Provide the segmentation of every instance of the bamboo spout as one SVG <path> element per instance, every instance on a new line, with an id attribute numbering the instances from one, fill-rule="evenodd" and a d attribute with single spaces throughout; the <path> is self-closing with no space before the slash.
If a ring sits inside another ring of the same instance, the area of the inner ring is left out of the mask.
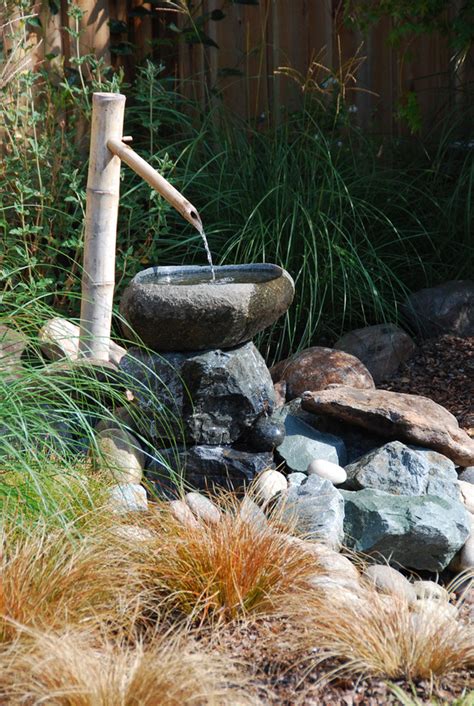
<path id="1" fill-rule="evenodd" d="M 190 223 L 202 234 L 203 229 L 201 219 L 198 212 L 192 204 L 174 187 L 131 148 L 120 140 L 115 138 L 112 138 L 107 141 L 107 147 L 113 154 L 117 156 L 138 174 L 167 201 Z"/>

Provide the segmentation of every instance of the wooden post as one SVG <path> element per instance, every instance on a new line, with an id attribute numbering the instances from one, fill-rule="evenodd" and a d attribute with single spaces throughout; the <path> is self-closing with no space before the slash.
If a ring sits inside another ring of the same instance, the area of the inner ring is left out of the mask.
<path id="1" fill-rule="evenodd" d="M 82 356 L 102 360 L 109 360 L 110 336 L 115 275 L 115 253 L 120 181 L 120 159 L 109 151 L 106 143 L 110 139 L 120 140 L 122 136 L 125 104 L 126 96 L 119 94 L 107 93 L 94 93 L 91 132 L 89 169 L 88 171 L 83 270 L 79 351 Z"/>

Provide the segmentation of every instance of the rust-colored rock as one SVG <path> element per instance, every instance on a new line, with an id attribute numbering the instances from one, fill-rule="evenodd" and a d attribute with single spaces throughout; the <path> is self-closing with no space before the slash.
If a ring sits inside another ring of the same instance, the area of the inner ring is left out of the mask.
<path id="1" fill-rule="evenodd" d="M 289 401 L 298 397 L 304 392 L 309 390 L 314 391 L 323 390 L 332 385 L 348 386 L 363 389 L 373 389 L 375 385 L 371 374 L 358 358 L 342 351 L 324 347 L 311 347 L 292 357 L 277 363 L 270 371 L 274 382 L 286 381 L 286 399 Z"/>
<path id="2" fill-rule="evenodd" d="M 433 449 L 445 455 L 460 466 L 467 466 L 474 463 L 474 441 L 460 428 L 454 416 L 431 399 L 415 395 L 378 390 L 363 390 L 345 386 L 332 388 L 324 391 L 307 393 L 303 396 L 302 405 L 303 409 L 318 414 L 326 414 L 390 438 L 409 442 Z"/>

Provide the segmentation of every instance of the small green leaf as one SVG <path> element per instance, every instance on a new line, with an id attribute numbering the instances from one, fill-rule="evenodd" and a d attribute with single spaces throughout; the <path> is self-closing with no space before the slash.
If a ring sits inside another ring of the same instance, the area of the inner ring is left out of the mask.
<path id="1" fill-rule="evenodd" d="M 37 28 L 41 28 L 42 26 L 40 19 L 38 16 L 29 17 L 26 24 L 31 27 Z"/>

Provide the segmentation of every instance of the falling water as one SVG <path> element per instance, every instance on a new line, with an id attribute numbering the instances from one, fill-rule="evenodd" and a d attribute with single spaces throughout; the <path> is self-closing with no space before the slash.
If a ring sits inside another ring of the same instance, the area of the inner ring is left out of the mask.
<path id="1" fill-rule="evenodd" d="M 207 258 L 209 264 L 211 269 L 212 281 L 213 283 L 215 280 L 215 272 L 211 253 L 207 239 L 203 227 L 199 228 L 199 232 L 202 238 Z"/>

